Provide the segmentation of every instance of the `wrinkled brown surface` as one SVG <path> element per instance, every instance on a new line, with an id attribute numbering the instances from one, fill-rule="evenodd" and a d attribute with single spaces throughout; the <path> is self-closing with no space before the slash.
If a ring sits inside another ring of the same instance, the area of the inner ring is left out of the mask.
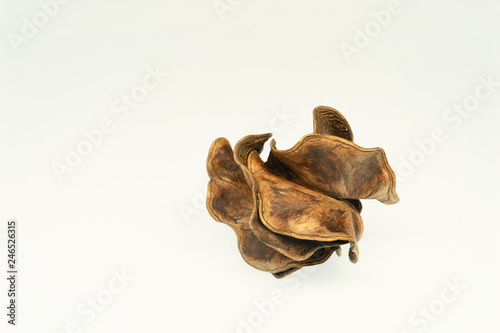
<path id="1" fill-rule="evenodd" d="M 306 266 L 315 265 L 326 261 L 337 248 L 338 247 L 328 248 L 324 251 L 318 250 L 302 261 L 297 261 L 290 258 L 261 242 L 259 238 L 255 235 L 249 225 L 240 225 L 237 227 L 233 227 L 237 237 L 238 248 L 242 257 L 248 264 L 257 269 L 272 273 L 281 273 L 292 268 L 299 269 Z M 282 274 L 278 274 L 281 277 L 287 276 Z"/>
<path id="2" fill-rule="evenodd" d="M 233 151 L 227 139 L 223 138 L 219 138 L 212 143 L 207 160 L 207 169 L 210 179 L 208 186 L 207 197 L 207 208 L 212 218 L 217 221 L 229 224 L 242 223 L 248 223 L 254 207 L 251 190 L 246 181 L 243 172 L 240 167 L 235 161 L 233 157 Z"/>
<path id="3" fill-rule="evenodd" d="M 313 128 L 315 134 L 325 134 L 329 136 L 333 136 L 343 138 L 349 141 L 353 141 L 353 132 L 348 122 L 340 112 L 333 108 L 325 106 L 318 106 L 313 111 Z M 274 152 L 272 149 L 265 163 L 272 173 L 289 180 L 300 183 L 301 181 L 298 175 L 297 175 L 282 161 L 276 157 Z M 343 200 L 347 201 L 354 206 L 357 211 L 361 213 L 362 207 L 361 201 L 358 199 L 350 199 L 344 198 Z M 271 143 L 271 147 L 276 148 L 274 140 Z"/>
<path id="4" fill-rule="evenodd" d="M 337 244 L 330 244 L 331 248 L 321 251 L 316 250 L 329 245 L 320 246 L 294 258 L 287 257 L 280 252 L 264 243 L 255 235 L 250 226 L 250 218 L 254 209 L 252 194 L 239 165 L 234 161 L 233 152 L 228 141 L 224 138 L 218 138 L 211 146 L 207 162 L 207 168 L 210 179 L 208 186 L 207 201 L 207 208 L 210 214 L 215 220 L 229 225 L 234 231 L 237 237 L 238 248 L 243 258 L 248 264 L 257 269 L 273 273 L 277 278 L 281 278 L 305 266 L 309 266 L 323 262 L 338 248 Z"/>
<path id="5" fill-rule="evenodd" d="M 223 138 L 216 139 L 211 145 L 207 160 L 207 170 L 210 178 L 207 197 L 207 209 L 215 220 L 229 225 L 237 235 L 238 248 L 244 260 L 254 268 L 271 273 L 277 278 L 285 277 L 303 267 L 323 263 L 336 251 L 340 256 L 340 245 L 350 243 L 349 257 L 352 262 L 358 261 L 358 243 L 363 233 L 363 224 L 360 214 L 362 207 L 360 199 L 376 199 L 389 205 L 399 200 L 395 191 L 395 176 L 387 161 L 384 151 L 379 148 L 367 149 L 354 144 L 352 130 L 341 113 L 332 108 L 321 106 L 314 109 L 314 134 L 305 135 L 294 147 L 287 150 L 278 150 L 273 139 L 268 160 L 264 163 L 259 155 L 271 134 L 249 135 L 238 141 L 233 151 L 227 139 Z"/>
<path id="6" fill-rule="evenodd" d="M 265 244 L 275 249 L 289 258 L 299 261 L 305 260 L 311 256 L 318 250 L 322 248 L 335 247 L 348 242 L 342 241 L 337 241 L 329 242 L 309 240 L 299 239 L 273 232 L 262 223 L 259 214 L 254 214 L 250 221 L 251 228 L 255 235 Z"/>
<path id="7" fill-rule="evenodd" d="M 385 153 L 381 148 L 363 148 L 347 140 L 337 137 L 318 134 L 310 134 L 305 136 L 293 147 L 287 150 L 277 150 L 274 139 L 271 144 L 271 153 L 293 176 L 293 181 L 299 184 L 316 190 L 336 198 L 357 199 L 376 199 L 386 204 L 398 203 L 399 199 L 395 191 L 395 174 L 389 166 Z"/>
<path id="8" fill-rule="evenodd" d="M 363 230 L 362 220 L 358 212 L 349 204 L 322 194 L 281 178 L 268 172 L 259 156 L 254 151 L 248 158 L 249 169 L 254 179 L 254 190 L 258 198 L 258 209 L 262 223 L 273 232 L 299 239 L 332 242 L 339 241 L 348 242 L 355 244 L 361 237 Z"/>
<path id="9" fill-rule="evenodd" d="M 323 263 L 329 259 L 334 252 L 339 253 L 340 247 L 338 246 L 331 248 L 323 248 L 316 251 L 309 259 L 305 261 L 299 262 L 293 267 L 283 271 L 272 273 L 274 277 L 278 278 L 282 278 L 287 276 L 296 271 L 304 267 L 316 265 Z"/>
<path id="10" fill-rule="evenodd" d="M 331 135 L 343 138 L 349 141 L 353 141 L 353 133 L 351 128 L 347 121 L 341 113 L 335 109 L 330 107 L 324 106 L 317 106 L 313 111 L 313 123 L 314 133 L 319 134 L 324 134 Z"/>

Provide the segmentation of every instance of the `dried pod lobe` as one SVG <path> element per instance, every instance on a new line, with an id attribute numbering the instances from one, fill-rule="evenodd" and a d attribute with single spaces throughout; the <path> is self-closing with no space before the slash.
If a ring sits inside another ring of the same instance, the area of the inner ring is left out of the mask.
<path id="1" fill-rule="evenodd" d="M 294 147 L 287 150 L 277 150 L 273 140 L 271 147 L 271 154 L 294 175 L 293 180 L 298 183 L 309 188 L 313 188 L 334 198 L 357 199 L 376 199 L 387 204 L 397 203 L 399 199 L 395 191 L 395 175 L 389 165 L 384 151 L 380 148 L 366 149 L 339 137 L 314 134 L 305 135 Z"/>
<path id="2" fill-rule="evenodd" d="M 299 239 L 273 232 L 263 224 L 257 210 L 255 215 L 253 215 L 250 221 L 250 226 L 255 235 L 265 244 L 275 249 L 284 255 L 290 258 L 298 261 L 302 261 L 312 256 L 318 250 L 324 248 L 335 247 L 347 243 L 347 241 L 333 241 L 329 242 L 309 240 Z"/>
<path id="3" fill-rule="evenodd" d="M 349 124 L 342 114 L 340 112 L 333 108 L 325 106 L 317 106 L 313 111 L 313 123 L 314 133 L 321 134 L 326 134 L 335 136 L 343 138 L 349 141 L 353 141 L 353 133 Z"/>
<path id="4" fill-rule="evenodd" d="M 243 223 L 248 223 L 253 210 L 253 202 L 251 190 L 246 181 L 244 174 L 239 165 L 234 161 L 232 149 L 227 139 L 223 138 L 219 138 L 212 143 L 207 160 L 207 169 L 210 179 L 207 192 L 207 210 L 214 220 L 228 224 Z"/>
<path id="5" fill-rule="evenodd" d="M 249 135 L 238 141 L 233 151 L 227 139 L 223 138 L 216 139 L 210 147 L 207 162 L 207 171 L 210 178 L 207 196 L 207 210 L 215 220 L 229 225 L 237 235 L 238 248 L 244 260 L 254 268 L 271 273 L 275 278 L 282 278 L 304 267 L 323 263 L 336 251 L 340 256 L 340 245 L 350 243 L 349 258 L 355 264 L 359 255 L 358 243 L 363 233 L 363 224 L 360 214 L 362 207 L 360 199 L 376 199 L 386 204 L 395 204 L 399 199 L 395 191 L 396 177 L 388 163 L 385 153 L 381 148 L 363 148 L 352 142 L 353 133 L 346 119 L 335 109 L 323 105 L 313 109 L 314 133 L 306 135 L 292 148 L 285 150 L 277 150 L 275 141 L 271 140 L 271 149 L 267 162 L 262 161 L 259 155 L 271 134 Z"/>
<path id="6" fill-rule="evenodd" d="M 254 151 L 249 157 L 249 169 L 254 181 L 254 193 L 256 193 L 260 218 L 263 224 L 273 232 L 278 233 L 298 239 L 331 242 L 339 241 L 350 242 L 354 246 L 361 237 L 363 229 L 362 221 L 358 212 L 349 204 L 314 191 L 274 175 L 266 170 L 263 162 Z"/>

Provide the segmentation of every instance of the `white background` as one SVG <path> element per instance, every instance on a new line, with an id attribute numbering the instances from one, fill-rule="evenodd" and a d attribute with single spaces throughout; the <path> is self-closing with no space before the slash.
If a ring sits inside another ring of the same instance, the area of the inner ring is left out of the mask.
<path id="1" fill-rule="evenodd" d="M 356 332 L 364 333 L 439 332 L 495 332 L 499 331 L 499 230 L 500 66 L 500 3 L 493 1 L 402 1 L 386 26 L 380 27 L 372 13 L 388 9 L 388 2 L 223 0 L 232 9 L 219 14 L 212 1 L 72 1 L 59 7 L 46 23 L 38 1 L 0 1 L 0 113 L 0 235 L 2 273 L 6 270 L 6 220 L 18 219 L 19 248 L 18 325 L 14 328 L 6 324 L 7 282 L 0 273 L 1 330 L 9 332 Z M 225 136 L 234 145 L 242 136 L 272 130 L 279 149 L 287 149 L 312 130 L 312 108 L 324 104 L 340 109 L 352 126 L 356 143 L 364 147 L 383 147 L 398 178 L 399 203 L 391 207 L 365 200 L 362 215 L 365 225 L 358 264 L 350 264 L 345 247 L 343 256 L 280 281 L 247 265 L 237 252 L 235 236 L 229 227 L 211 220 L 203 205 L 207 179 L 205 161 L 209 146 L 216 137 Z M 60 182 L 52 166 L 66 163 L 67 149 L 73 149 L 107 117 L 114 128 Z M 113 111 L 122 96 L 141 86 L 148 67 L 170 73 L 126 117 Z M 132 278 L 114 295 L 108 289 L 115 282 L 113 273 L 123 271 Z M 482 101 L 474 97 L 482 79 L 497 82 L 490 92 L 482 85 Z M 86 302 L 98 296 L 107 303 L 98 311 L 91 310 Z M 449 109 L 470 102 L 466 118 Z M 358 32 L 368 27 L 372 36 L 363 45 Z M 36 17 L 39 27 L 30 35 L 26 24 Z M 429 143 L 435 130 L 443 132 L 441 143 Z M 282 295 L 279 304 L 268 306 L 272 292 Z M 348 43 L 358 51 L 346 57 L 341 48 Z M 431 306 L 432 321 L 417 314 Z M 455 294 L 447 289 L 450 282 L 463 286 Z"/>

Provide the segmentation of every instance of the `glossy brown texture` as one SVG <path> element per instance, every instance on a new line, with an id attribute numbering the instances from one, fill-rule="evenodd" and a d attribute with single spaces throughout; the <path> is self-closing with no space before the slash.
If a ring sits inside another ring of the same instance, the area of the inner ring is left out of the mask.
<path id="1" fill-rule="evenodd" d="M 246 262 L 255 268 L 271 273 L 277 278 L 282 278 L 303 267 L 323 263 L 336 251 L 340 256 L 340 245 L 350 243 L 349 257 L 352 262 L 357 262 L 359 254 L 358 243 L 363 233 L 363 224 L 360 214 L 362 207 L 360 199 L 376 199 L 387 204 L 396 203 L 399 199 L 395 191 L 395 176 L 387 161 L 384 151 L 380 148 L 362 148 L 352 142 L 353 136 L 351 128 L 343 116 L 333 108 L 322 106 L 313 109 L 314 133 L 306 135 L 292 148 L 285 150 L 277 150 L 275 141 L 271 140 L 271 149 L 267 162 L 262 161 L 260 154 L 266 141 L 272 134 L 249 135 L 238 141 L 233 151 L 228 141 L 224 138 L 216 139 L 211 145 L 207 160 L 207 169 L 210 180 L 208 185 L 207 208 L 212 218 L 230 226 L 236 233 L 239 251 Z"/>

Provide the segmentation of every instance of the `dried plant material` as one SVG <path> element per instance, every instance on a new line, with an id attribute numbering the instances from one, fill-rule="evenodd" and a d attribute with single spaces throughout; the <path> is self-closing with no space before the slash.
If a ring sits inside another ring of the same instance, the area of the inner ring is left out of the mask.
<path id="1" fill-rule="evenodd" d="M 314 133 L 321 134 L 325 134 L 343 138 L 349 141 L 353 141 L 353 133 L 350 126 L 347 121 L 341 113 L 335 109 L 330 107 L 324 106 L 317 106 L 313 111 L 313 123 Z"/>
<path id="2" fill-rule="evenodd" d="M 278 278 L 282 278 L 287 276 L 292 273 L 304 267 L 316 265 L 323 263 L 329 259 L 334 252 L 339 253 L 340 247 L 339 246 L 331 248 L 323 248 L 316 251 L 314 253 L 310 258 L 302 262 L 298 262 L 295 266 L 284 271 L 272 273 L 274 277 Z"/>
<path id="3" fill-rule="evenodd" d="M 261 242 L 253 232 L 249 225 L 245 225 L 235 230 L 237 236 L 238 248 L 243 258 L 248 264 L 257 269 L 268 272 L 275 273 L 281 272 L 293 267 L 296 263 L 296 261 L 283 255 L 274 249 Z"/>
<path id="4" fill-rule="evenodd" d="M 351 247 L 355 249 L 357 241 L 361 238 L 363 227 L 361 218 L 357 211 L 351 205 L 281 178 L 267 171 L 262 161 L 256 152 L 252 152 L 248 159 L 250 172 L 254 180 L 254 192 L 257 197 L 257 207 L 262 223 L 273 232 L 298 239 L 331 242 L 339 241 L 352 243 Z M 352 260 L 357 262 L 357 255 L 351 254 Z"/>
<path id="5" fill-rule="evenodd" d="M 325 262 L 337 248 L 329 248 L 324 251 L 316 251 L 309 257 L 302 261 L 297 261 L 290 258 L 261 242 L 259 238 L 254 233 L 248 224 L 240 224 L 236 226 L 231 226 L 237 237 L 238 248 L 243 259 L 251 266 L 260 270 L 272 273 L 280 273 L 279 276 L 284 276 L 283 272 L 293 268 L 299 269 L 306 266 L 314 265 Z"/>
<path id="6" fill-rule="evenodd" d="M 359 257 L 358 243 L 363 233 L 363 224 L 360 214 L 362 207 L 360 199 L 376 199 L 387 204 L 396 203 L 399 199 L 395 191 L 395 176 L 387 161 L 384 151 L 380 148 L 363 148 L 353 143 L 352 130 L 344 117 L 337 110 L 323 106 L 313 109 L 314 133 L 306 135 L 292 148 L 285 150 L 277 150 L 275 141 L 271 140 L 271 149 L 267 162 L 262 161 L 260 154 L 266 141 L 272 134 L 249 135 L 238 141 L 233 151 L 225 138 L 216 139 L 211 145 L 207 160 L 207 170 L 210 178 L 207 197 L 207 209 L 215 220 L 229 225 L 236 233 L 239 250 L 244 260 L 254 268 L 271 273 L 277 278 L 285 277 L 303 267 L 323 263 L 336 251 L 340 256 L 340 245 L 350 243 L 349 258 L 354 264 Z"/>
<path id="7" fill-rule="evenodd" d="M 235 161 L 233 155 L 233 151 L 227 139 L 223 138 L 219 138 L 212 143 L 207 160 L 207 169 L 210 180 L 208 185 L 207 200 L 207 210 L 214 220 L 231 225 L 238 223 L 248 223 L 254 207 L 251 190 L 240 167 Z"/>
<path id="8" fill-rule="evenodd" d="M 366 149 L 339 137 L 316 134 L 307 134 L 295 146 L 287 150 L 276 150 L 275 140 L 271 141 L 271 153 L 288 171 L 294 175 L 293 180 L 299 184 L 319 191 L 335 198 L 358 199 L 376 199 L 386 204 L 398 203 L 399 199 L 395 191 L 395 175 L 389 165 L 384 151 L 380 148 Z"/>
<path id="9" fill-rule="evenodd" d="M 291 273 L 290 268 L 296 269 L 325 261 L 331 253 L 326 251 L 321 257 L 313 251 L 297 259 L 290 258 L 261 242 L 257 236 L 253 233 L 249 223 L 254 207 L 252 195 L 242 170 L 238 164 L 234 161 L 233 152 L 228 141 L 224 138 L 219 138 L 211 145 L 209 155 L 207 159 L 207 168 L 210 179 L 207 196 L 207 207 L 210 214 L 215 220 L 229 225 L 236 234 L 240 253 L 245 261 L 252 266 L 258 269 L 284 276 L 286 271 Z"/>
<path id="10" fill-rule="evenodd" d="M 307 259 L 313 255 L 318 250 L 323 248 L 336 247 L 348 242 L 340 241 L 328 242 L 299 239 L 273 232 L 264 225 L 260 219 L 259 214 L 254 214 L 250 221 L 250 226 L 255 235 L 265 244 L 275 249 L 286 256 L 297 261 L 302 261 Z"/>

